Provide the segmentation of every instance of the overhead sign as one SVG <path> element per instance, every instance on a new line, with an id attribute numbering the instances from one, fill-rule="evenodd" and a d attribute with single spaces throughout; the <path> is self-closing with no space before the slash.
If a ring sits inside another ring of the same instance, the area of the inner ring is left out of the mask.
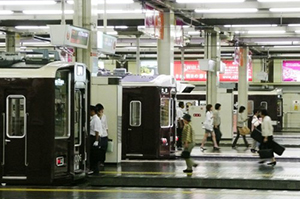
<path id="1" fill-rule="evenodd" d="M 50 29 L 50 32 L 51 44 L 57 46 L 68 46 L 82 48 L 87 49 L 89 43 L 90 31 L 85 29 L 68 25 L 49 25 Z"/>
<path id="2" fill-rule="evenodd" d="M 117 38 L 113 36 L 105 34 L 102 32 L 98 31 L 97 34 L 97 47 L 100 52 L 104 54 L 115 54 L 117 41 Z"/>

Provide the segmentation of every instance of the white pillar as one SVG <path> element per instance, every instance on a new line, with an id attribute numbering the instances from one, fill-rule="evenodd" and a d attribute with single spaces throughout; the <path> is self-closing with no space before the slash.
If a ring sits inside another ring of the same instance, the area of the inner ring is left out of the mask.
<path id="1" fill-rule="evenodd" d="M 249 51 L 248 47 L 243 47 L 240 59 L 241 59 L 239 66 L 239 72 L 238 91 L 238 103 L 239 107 L 242 106 L 243 106 L 247 109 L 244 112 L 244 116 L 247 117 L 248 105 L 248 65 L 248 55 Z"/>
<path id="2" fill-rule="evenodd" d="M 165 12 L 164 15 L 164 37 L 162 40 L 158 40 L 158 54 L 157 58 L 158 62 L 158 73 L 161 74 L 170 75 L 174 76 L 174 29 L 175 19 L 174 14 L 171 10 L 170 12 Z"/>
<path id="3" fill-rule="evenodd" d="M 6 52 L 16 52 L 16 33 L 14 32 L 7 32 L 6 35 Z"/>
<path id="4" fill-rule="evenodd" d="M 208 71 L 207 73 L 206 92 L 206 103 L 214 105 L 217 101 L 217 68 L 219 68 L 220 60 L 220 46 L 219 33 L 214 31 L 209 31 L 205 33 L 205 59 L 209 59 L 215 61 L 216 65 L 215 66 L 215 70 L 212 72 Z"/>
<path id="5" fill-rule="evenodd" d="M 136 35 L 136 45 L 137 49 L 136 54 L 136 69 L 137 73 L 135 74 L 139 75 L 140 73 L 140 68 L 141 64 L 140 59 L 140 35 Z"/>

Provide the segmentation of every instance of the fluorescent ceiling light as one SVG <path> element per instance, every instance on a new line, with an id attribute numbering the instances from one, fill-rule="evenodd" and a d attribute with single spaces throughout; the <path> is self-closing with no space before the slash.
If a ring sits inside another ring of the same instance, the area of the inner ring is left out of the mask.
<path id="1" fill-rule="evenodd" d="M 7 1 L 0 1 L 0 5 L 19 5 L 17 6 L 22 5 L 51 5 L 56 4 L 56 2 L 52 0 L 53 1 L 41 0 L 30 1 L 24 0 L 26 1 L 22 0 L 24 1 L 16 1 L 11 0 Z"/>
<path id="2" fill-rule="evenodd" d="M 239 8 L 236 8 L 232 9 L 203 9 L 199 10 L 201 9 L 196 9 L 195 12 L 198 13 L 253 13 L 258 11 L 258 9 L 254 8 L 250 8 L 246 9 L 242 8 L 238 9 Z"/>
<path id="3" fill-rule="evenodd" d="M 132 0 L 106 0 L 106 4 L 131 4 L 135 2 Z M 98 4 L 104 4 L 104 0 L 98 0 L 97 3 Z M 70 4 L 74 4 L 74 0 L 68 0 L 67 3 Z"/>
<path id="4" fill-rule="evenodd" d="M 258 2 L 282 2 L 280 3 L 285 2 L 283 3 L 288 2 L 300 2 L 300 0 L 258 0 Z"/>
<path id="5" fill-rule="evenodd" d="M 198 31 L 188 31 L 188 34 L 191 35 L 200 35 L 200 32 Z"/>
<path id="6" fill-rule="evenodd" d="M 47 26 L 15 26 L 16 29 L 49 29 L 49 27 Z"/>
<path id="7" fill-rule="evenodd" d="M 299 48 L 300 50 L 300 46 L 296 46 L 292 45 L 290 46 L 274 46 L 274 48 Z"/>
<path id="8" fill-rule="evenodd" d="M 295 44 L 299 44 L 299 41 L 263 41 L 259 42 L 260 41 L 256 42 L 255 43 L 267 45 L 268 44 L 273 45 L 274 44 L 281 45 L 292 44 L 290 45 Z"/>
<path id="9" fill-rule="evenodd" d="M 300 30 L 297 30 L 294 32 L 299 33 L 300 33 Z"/>
<path id="10" fill-rule="evenodd" d="M 242 25 L 224 25 L 224 27 L 233 27 L 231 28 L 238 27 L 275 27 L 279 25 L 273 24 L 254 24 L 244 25 L 240 24 Z"/>
<path id="11" fill-rule="evenodd" d="M 129 27 L 127 26 L 115 26 L 116 29 L 127 29 Z"/>
<path id="12" fill-rule="evenodd" d="M 26 14 L 38 14 L 42 15 L 49 14 L 62 14 L 62 11 L 60 10 L 24 10 L 23 13 Z M 72 10 L 65 10 L 65 14 L 74 14 L 74 11 Z"/>
<path id="13" fill-rule="evenodd" d="M 9 15 L 15 13 L 13 11 L 9 10 L 0 10 L 0 15 Z"/>
<path id="14" fill-rule="evenodd" d="M 300 8 L 299 7 L 297 8 L 270 8 L 269 11 L 272 12 L 300 12 Z"/>
<path id="15" fill-rule="evenodd" d="M 279 30 L 281 31 L 249 31 L 246 33 L 251 34 L 283 34 L 287 32 L 283 30 Z"/>
<path id="16" fill-rule="evenodd" d="M 289 27 L 299 27 L 300 25 L 300 24 L 288 24 Z"/>
<path id="17" fill-rule="evenodd" d="M 112 32 L 105 32 L 109 35 L 117 35 L 119 33 L 115 31 L 110 31 Z"/>
<path id="18" fill-rule="evenodd" d="M 106 10 L 106 13 L 109 14 L 142 14 L 143 12 L 143 11 L 139 9 L 137 10 Z M 104 11 L 102 10 L 98 10 L 97 13 L 100 14 L 104 14 Z"/>
<path id="19" fill-rule="evenodd" d="M 195 3 L 199 4 L 206 3 L 241 3 L 246 1 L 244 0 L 176 0 L 177 3 Z"/>
<path id="20" fill-rule="evenodd" d="M 113 26 L 106 26 L 107 29 L 113 29 L 115 27 Z M 97 26 L 97 28 L 103 29 L 105 27 L 103 26 Z"/>

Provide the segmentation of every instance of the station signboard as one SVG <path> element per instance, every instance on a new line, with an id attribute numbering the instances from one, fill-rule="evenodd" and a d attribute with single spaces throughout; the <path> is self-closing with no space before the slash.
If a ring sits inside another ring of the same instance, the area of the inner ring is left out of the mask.
<path id="1" fill-rule="evenodd" d="M 105 33 L 98 31 L 97 34 L 97 48 L 101 53 L 106 54 L 115 54 L 117 42 L 117 38 L 113 36 L 105 34 Z"/>

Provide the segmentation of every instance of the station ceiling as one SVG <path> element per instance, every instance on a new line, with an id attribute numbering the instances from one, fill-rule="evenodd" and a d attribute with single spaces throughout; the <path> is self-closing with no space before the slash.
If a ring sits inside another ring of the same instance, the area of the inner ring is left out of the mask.
<path id="1" fill-rule="evenodd" d="M 235 46 L 242 45 L 248 45 L 252 51 L 254 56 L 265 58 L 300 58 L 300 0 L 107 0 L 106 8 L 108 24 L 107 33 L 118 36 L 117 55 L 125 55 L 129 58 L 134 58 L 136 50 L 136 42 L 135 31 L 143 31 L 145 15 L 145 6 L 150 6 L 162 11 L 168 12 L 170 11 L 174 12 L 177 18 L 183 21 L 183 28 L 186 42 L 185 53 L 187 59 L 197 59 L 203 57 L 204 49 L 204 45 L 203 30 L 209 27 L 217 27 L 224 36 L 222 42 L 221 55 L 225 58 L 230 58 L 233 53 Z M 61 20 L 61 0 L 0 0 L 0 27 L 3 32 L 0 36 L 0 49 L 4 50 L 5 42 L 5 32 L 10 31 L 15 31 L 21 34 L 21 44 L 23 48 L 42 47 L 51 47 L 50 43 L 46 41 L 49 37 L 49 30 L 45 25 L 54 24 L 60 24 Z M 145 34 L 141 36 L 140 47 L 141 45 L 141 58 L 148 59 L 155 59 L 157 50 L 157 40 Z M 66 16 L 66 22 L 73 25 L 74 5 L 72 0 L 68 0 L 65 6 Z M 103 0 L 97 0 L 98 20 L 98 29 L 103 31 Z M 180 49 L 178 45 L 175 48 L 175 58 L 180 58 Z"/>

